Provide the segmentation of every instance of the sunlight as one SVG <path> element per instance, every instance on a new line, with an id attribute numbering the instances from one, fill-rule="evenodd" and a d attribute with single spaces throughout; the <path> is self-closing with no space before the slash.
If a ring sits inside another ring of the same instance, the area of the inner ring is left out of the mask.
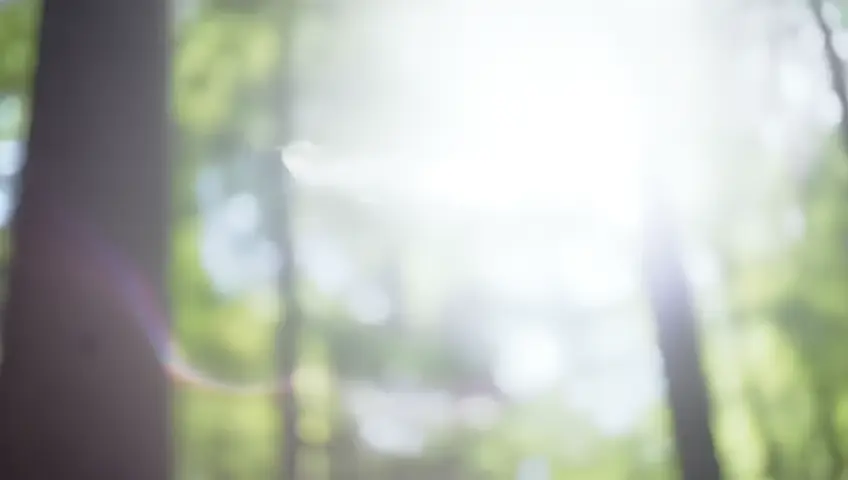
<path id="1" fill-rule="evenodd" d="M 330 186 L 389 204 L 400 202 L 423 204 L 433 208 L 479 211 L 547 211 L 596 215 L 613 225 L 638 229 L 640 210 L 640 168 L 648 154 L 648 128 L 656 128 L 644 107 L 653 100 L 640 87 L 632 56 L 623 54 L 611 29 L 564 29 L 538 19 L 517 20 L 495 16 L 484 21 L 460 17 L 440 32 L 455 41 L 453 47 L 423 60 L 435 64 L 428 70 L 441 73 L 430 87 L 408 86 L 415 91 L 438 89 L 441 118 L 420 128 L 430 129 L 429 134 L 419 133 L 423 145 L 408 145 L 387 155 L 378 144 L 367 160 L 334 162 L 318 157 L 345 153 L 320 153 L 303 141 L 285 151 L 282 157 L 301 185 Z M 390 64 L 403 64 L 419 40 L 410 32 L 398 39 L 384 61 Z M 394 136 L 388 125 L 385 137 Z M 473 30 L 466 23 L 475 21 Z"/>
<path id="2" fill-rule="evenodd" d="M 485 63 L 487 56 L 471 40 L 467 58 L 482 58 L 481 63 L 465 62 L 455 107 L 462 126 L 454 147 L 457 154 L 438 164 L 426 187 L 447 203 L 480 208 L 509 209 L 553 209 L 567 212 L 590 209 L 611 222 L 632 225 L 638 214 L 638 167 L 645 155 L 642 130 L 644 123 L 634 85 L 624 80 L 633 78 L 626 61 L 601 33 L 587 35 L 568 50 L 548 34 L 532 33 L 533 24 L 515 35 L 528 45 L 516 45 L 516 39 L 502 35 L 498 27 L 481 41 L 489 49 L 505 52 L 502 62 Z"/>
<path id="3" fill-rule="evenodd" d="M 531 398 L 551 391 L 563 378 L 566 360 L 562 350 L 562 340 L 552 332 L 539 327 L 517 325 L 514 332 L 504 337 L 496 359 L 493 373 L 496 385 L 507 394 L 518 399 Z"/>
<path id="4" fill-rule="evenodd" d="M 597 310 L 636 300 L 639 295 L 638 258 L 645 180 L 652 176 L 651 188 L 662 187 L 677 213 L 696 217 L 709 207 L 708 166 L 704 164 L 697 118 L 703 117 L 699 69 L 703 59 L 695 54 L 696 39 L 676 1 L 663 4 L 675 21 L 652 15 L 640 16 L 636 30 L 625 1 L 608 11 L 582 11 L 570 21 L 567 15 L 512 15 L 493 7 L 479 11 L 466 2 L 461 10 L 428 17 L 416 9 L 411 15 L 386 14 L 392 25 L 368 24 L 381 33 L 370 61 L 380 66 L 382 93 L 354 116 L 356 125 L 342 123 L 340 138 L 348 138 L 353 128 L 362 141 L 354 148 L 342 142 L 314 144 L 307 138 L 283 148 L 281 157 L 302 192 L 323 190 L 361 201 L 369 210 L 400 210 L 406 219 L 424 210 L 449 224 L 448 219 L 513 222 L 495 237 L 467 236 L 452 246 L 469 260 L 479 286 L 507 300 L 538 304 L 561 298 L 589 318 L 583 334 L 604 336 L 595 357 L 631 338 L 642 326 L 631 322 L 612 330 L 597 325 Z M 512 400 L 532 400 L 565 386 L 566 403 L 578 405 L 611 435 L 634 425 L 649 405 L 662 401 L 654 386 L 662 373 L 640 348 L 614 360 L 631 367 L 620 380 L 621 392 L 608 382 L 582 383 L 571 370 L 575 353 L 568 350 L 556 325 L 535 326 L 519 319 L 512 325 L 488 325 L 497 340 L 491 370 L 497 387 Z M 380 323 L 386 302 L 361 293 L 351 305 L 367 323 Z M 530 224 L 545 223 L 541 240 L 529 238 L 524 232 Z M 545 303 L 553 322 L 573 322 Z M 570 4 L 551 8 L 562 14 L 583 6 Z"/>
<path id="5" fill-rule="evenodd" d="M 594 62 L 593 68 L 576 75 L 567 74 L 564 67 L 542 71 L 543 65 L 532 65 L 514 79 L 503 79 L 504 85 L 490 85 L 493 90 L 477 89 L 475 94 L 462 94 L 470 103 L 458 105 L 467 131 L 457 132 L 460 141 L 450 151 L 438 158 L 414 158 L 392 161 L 376 158 L 355 162 L 310 162 L 315 157 L 304 156 L 302 143 L 297 151 L 284 152 L 284 159 L 301 186 L 328 186 L 389 204 L 400 202 L 424 204 L 436 208 L 478 211 L 553 211 L 567 214 L 591 211 L 617 226 L 637 227 L 639 214 L 638 167 L 644 155 L 640 130 L 644 122 L 639 121 L 633 95 L 615 85 L 614 80 L 631 76 L 611 59 Z M 534 92 L 516 102 L 492 105 L 497 111 L 480 108 L 487 98 L 497 98 L 498 92 L 522 89 Z M 551 86 L 527 84 L 528 78 L 554 78 L 558 76 L 571 78 Z M 505 75 L 484 70 L 475 74 L 480 83 L 484 77 Z M 592 80 L 595 75 L 611 77 L 609 83 Z M 566 138 L 560 132 L 570 132 Z"/>
<path id="6" fill-rule="evenodd" d="M 21 142 L 17 141 L 0 140 L 0 176 L 5 177 L 9 177 L 17 173 L 21 168 L 23 161 L 23 151 L 24 147 Z"/>
<path id="7" fill-rule="evenodd" d="M 516 476 L 516 480 L 549 480 L 551 476 L 549 461 L 544 458 L 529 458 L 522 461 L 519 466 Z"/>

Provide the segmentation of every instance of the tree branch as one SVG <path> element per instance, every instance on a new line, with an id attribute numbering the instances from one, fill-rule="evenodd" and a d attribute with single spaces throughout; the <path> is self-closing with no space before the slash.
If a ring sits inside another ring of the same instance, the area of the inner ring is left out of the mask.
<path id="1" fill-rule="evenodd" d="M 817 25 L 824 38 L 824 47 L 825 59 L 830 75 L 831 87 L 838 100 L 840 112 L 839 129 L 840 141 L 844 150 L 848 153 L 848 87 L 846 87 L 846 76 L 845 65 L 835 49 L 833 30 L 824 17 L 824 0 L 809 0 L 809 5 Z"/>

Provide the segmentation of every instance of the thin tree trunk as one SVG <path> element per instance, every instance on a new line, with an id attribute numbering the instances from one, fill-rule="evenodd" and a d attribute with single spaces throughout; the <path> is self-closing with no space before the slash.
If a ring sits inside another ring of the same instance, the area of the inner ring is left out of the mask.
<path id="1" fill-rule="evenodd" d="M 844 62 L 838 54 L 835 47 L 833 30 L 824 17 L 824 0 L 809 0 L 809 5 L 817 25 L 824 38 L 824 48 L 825 60 L 830 73 L 831 87 L 838 100 L 840 113 L 839 130 L 840 140 L 844 150 L 848 153 L 848 86 L 846 86 L 846 74 Z"/>
<path id="2" fill-rule="evenodd" d="M 21 202 L 13 226 L 13 251 L 5 328 L 6 352 L 0 380 L 0 479 L 162 479 L 170 477 L 167 379 L 138 321 L 161 320 L 148 318 L 163 300 L 168 216 L 166 159 L 168 126 L 167 63 L 168 40 L 167 3 L 163 0 L 44 0 L 39 62 L 35 80 L 33 118 L 27 162 L 23 170 Z M 106 248 L 119 252 L 126 264 L 121 269 L 103 260 Z M 145 279 L 145 294 L 128 290 L 123 282 L 130 277 Z M 136 311 L 124 299 L 144 295 L 145 312 Z"/>
<path id="3" fill-rule="evenodd" d="M 346 418 L 341 418 L 337 426 L 333 437 L 330 442 L 329 454 L 330 458 L 330 480 L 359 480 L 361 476 L 359 442 L 358 433 L 354 422 Z"/>
<path id="4" fill-rule="evenodd" d="M 299 431 L 299 407 L 296 393 L 291 382 L 297 367 L 304 320 L 299 305 L 296 288 L 297 284 L 291 217 L 293 212 L 293 179 L 282 163 L 278 152 L 271 161 L 271 173 L 283 183 L 272 186 L 271 203 L 267 211 L 272 217 L 270 224 L 282 261 L 282 267 L 278 279 L 278 294 L 283 308 L 280 313 L 281 325 L 276 338 L 278 372 L 288 387 L 283 389 L 280 398 L 283 421 L 282 429 L 283 441 L 282 464 L 278 474 L 282 480 L 297 480 L 299 472 L 298 462 L 299 450 L 302 446 Z M 293 43 L 295 23 L 299 11 L 297 2 L 290 0 L 277 0 L 274 13 L 282 30 L 281 41 L 281 57 L 274 80 L 271 84 L 273 90 L 269 100 L 277 107 L 277 147 L 285 147 L 293 140 L 294 130 L 292 111 L 295 104 L 293 76 L 289 70 L 290 47 Z"/>
<path id="5" fill-rule="evenodd" d="M 279 477 L 285 480 L 296 480 L 298 476 L 298 453 L 301 446 L 301 439 L 299 433 L 299 419 L 300 411 L 297 396 L 292 380 L 297 367 L 304 321 L 297 294 L 297 281 L 291 219 L 292 201 L 292 179 L 280 160 L 278 154 L 273 154 L 264 158 L 264 168 L 270 182 L 267 186 L 268 198 L 266 209 L 269 230 L 279 252 L 281 260 L 281 267 L 278 277 L 278 297 L 280 301 L 280 323 L 276 338 L 276 352 L 277 370 L 284 387 L 280 391 L 280 406 L 282 417 L 282 451 Z"/>
<path id="6" fill-rule="evenodd" d="M 673 419 L 677 454 L 683 480 L 719 480 L 721 476 L 711 429 L 711 407 L 706 379 L 701 363 L 701 349 L 697 324 L 687 280 L 681 261 L 681 253 L 677 233 L 673 227 L 671 211 L 654 185 L 647 185 L 645 256 L 645 278 L 649 300 L 655 319 L 659 347 L 662 357 L 667 386 L 667 396 Z"/>

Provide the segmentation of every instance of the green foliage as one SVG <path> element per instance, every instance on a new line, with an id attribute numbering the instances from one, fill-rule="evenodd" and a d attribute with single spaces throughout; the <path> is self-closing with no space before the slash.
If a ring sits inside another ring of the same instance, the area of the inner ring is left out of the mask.
<path id="1" fill-rule="evenodd" d="M 769 258 L 753 262 L 738 262 L 729 285 L 735 311 L 734 326 L 725 336 L 717 337 L 716 342 L 732 342 L 732 346 L 721 349 L 722 361 L 714 362 L 712 375 L 723 387 L 717 392 L 719 411 L 717 431 L 732 478 L 840 478 L 846 444 L 844 416 L 846 401 L 845 367 L 848 363 L 848 349 L 844 349 L 848 331 L 848 217 L 848 167 L 842 151 L 829 144 L 799 195 L 805 215 L 804 236 Z"/>
<path id="2" fill-rule="evenodd" d="M 41 3 L 35 0 L 21 0 L 0 4 L 0 95 L 23 95 L 28 93 L 37 49 L 37 32 Z"/>
<path id="3" fill-rule="evenodd" d="M 177 424 L 176 432 L 177 478 L 271 478 L 278 453 L 278 433 L 277 406 L 271 397 L 234 397 L 182 389 L 175 391 L 175 406 L 174 417 Z"/>
<path id="4" fill-rule="evenodd" d="M 176 53 L 174 72 L 175 78 L 175 109 L 178 121 L 188 133 L 210 136 L 224 133 L 269 142 L 273 138 L 274 120 L 277 114 L 272 109 L 281 105 L 266 106 L 269 89 L 280 88 L 277 72 L 285 62 L 282 52 L 286 51 L 285 34 L 276 26 L 275 19 L 260 16 L 222 12 L 210 12 L 186 28 Z"/>

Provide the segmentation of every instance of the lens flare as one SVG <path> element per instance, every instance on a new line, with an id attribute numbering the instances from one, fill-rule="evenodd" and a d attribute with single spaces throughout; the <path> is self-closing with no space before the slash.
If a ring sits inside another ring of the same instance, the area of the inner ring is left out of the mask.
<path id="1" fill-rule="evenodd" d="M 60 238 L 70 246 L 69 250 L 78 253 L 70 265 L 76 275 L 84 273 L 95 283 L 92 287 L 103 297 L 113 299 L 147 338 L 165 372 L 176 385 L 230 395 L 247 396 L 272 395 L 280 394 L 290 388 L 291 383 L 288 379 L 274 378 L 264 381 L 244 383 L 227 382 L 197 368 L 179 353 L 179 345 L 169 329 L 169 317 L 159 295 L 151 283 L 122 251 L 107 240 L 78 216 L 63 212 L 51 218 L 60 231 L 52 238 Z"/>

